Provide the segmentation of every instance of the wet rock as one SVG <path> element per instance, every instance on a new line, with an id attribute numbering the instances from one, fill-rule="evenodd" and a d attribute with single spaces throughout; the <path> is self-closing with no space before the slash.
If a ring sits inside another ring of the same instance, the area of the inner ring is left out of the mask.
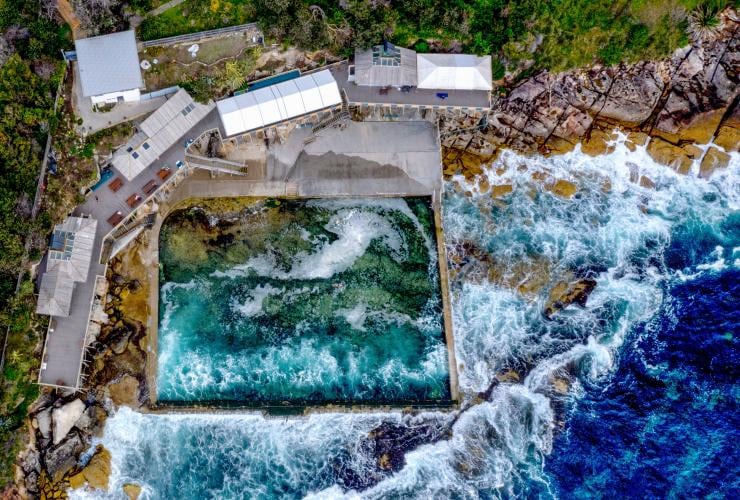
<path id="1" fill-rule="evenodd" d="M 74 488 L 79 487 L 85 484 L 92 488 L 107 491 L 109 483 L 109 478 L 111 471 L 111 455 L 109 451 L 101 445 L 98 445 L 94 454 L 86 466 L 76 475 L 70 477 L 70 486 Z M 76 486 L 72 486 L 73 482 Z"/>
<path id="2" fill-rule="evenodd" d="M 631 151 L 635 151 L 637 146 L 642 146 L 646 144 L 650 137 L 646 134 L 641 132 L 630 132 L 627 136 L 627 140 L 625 143 L 626 147 Z"/>
<path id="3" fill-rule="evenodd" d="M 643 174 L 640 178 L 639 183 L 640 186 L 647 189 L 654 189 L 655 187 L 655 183 L 648 177 L 644 175 Z"/>
<path id="4" fill-rule="evenodd" d="M 509 184 L 505 184 L 501 185 L 493 185 L 491 188 L 491 196 L 494 198 L 499 198 L 505 196 L 513 191 L 513 185 Z"/>
<path id="5" fill-rule="evenodd" d="M 713 172 L 718 169 L 726 168 L 730 161 L 730 157 L 728 154 L 721 151 L 712 145 L 707 151 L 701 162 L 699 176 L 706 179 L 710 178 Z"/>
<path id="6" fill-rule="evenodd" d="M 496 377 L 500 383 L 514 383 L 520 381 L 520 375 L 515 370 L 510 369 L 503 372 L 497 374 Z"/>
<path id="7" fill-rule="evenodd" d="M 612 134 L 597 129 L 593 130 L 588 138 L 582 142 L 581 151 L 590 156 L 599 156 L 613 151 L 615 146 L 609 146 L 607 143 L 616 137 Z"/>
<path id="8" fill-rule="evenodd" d="M 121 406 L 123 405 L 135 408 L 139 407 L 139 381 L 131 375 L 125 374 L 116 382 L 109 385 L 108 390 L 109 396 L 116 406 Z"/>
<path id="9" fill-rule="evenodd" d="M 647 146 L 647 153 L 658 163 L 668 166 L 681 173 L 686 174 L 690 169 L 692 162 L 685 150 L 660 138 L 653 138 Z"/>
<path id="10" fill-rule="evenodd" d="M 568 199 L 572 197 L 577 191 L 577 186 L 573 183 L 569 181 L 559 179 L 552 183 L 551 183 L 546 186 L 548 190 L 559 197 Z"/>
<path id="11" fill-rule="evenodd" d="M 579 305 L 585 307 L 588 297 L 596 286 L 596 281 L 592 279 L 583 279 L 572 282 L 561 281 L 557 283 L 550 292 L 544 311 L 545 317 L 550 318 L 556 313 L 569 305 L 574 303 Z"/>
<path id="12" fill-rule="evenodd" d="M 141 493 L 142 489 L 140 485 L 131 483 L 127 483 L 122 486 L 124 492 L 130 500 L 137 500 Z"/>
<path id="13" fill-rule="evenodd" d="M 85 405 L 83 401 L 79 399 L 75 399 L 61 407 L 53 410 L 52 416 L 53 424 L 53 441 L 55 445 L 59 444 L 65 437 L 72 428 L 83 413 L 85 409 Z"/>

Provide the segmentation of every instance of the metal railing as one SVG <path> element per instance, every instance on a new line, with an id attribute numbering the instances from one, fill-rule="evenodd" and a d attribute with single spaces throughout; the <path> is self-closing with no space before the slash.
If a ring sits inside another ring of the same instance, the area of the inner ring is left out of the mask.
<path id="1" fill-rule="evenodd" d="M 262 33 L 257 24 L 258 23 L 247 23 L 245 24 L 227 27 L 168 37 L 159 39 L 140 42 L 140 46 L 144 48 L 171 45 L 180 43 L 193 42 L 208 38 L 231 33 L 236 33 L 251 30 L 258 30 L 258 39 L 255 43 L 263 45 L 264 41 Z"/>

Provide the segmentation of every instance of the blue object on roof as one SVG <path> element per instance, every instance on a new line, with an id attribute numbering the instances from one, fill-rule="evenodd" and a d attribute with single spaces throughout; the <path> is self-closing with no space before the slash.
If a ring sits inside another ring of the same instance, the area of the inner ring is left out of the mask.
<path id="1" fill-rule="evenodd" d="M 436 92 L 436 97 L 441 99 L 445 99 L 449 97 L 448 93 L 444 92 L 438 92 L 437 94 Z"/>
<path id="2" fill-rule="evenodd" d="M 266 87 L 280 83 L 297 78 L 301 76 L 301 71 L 296 69 L 285 73 L 283 73 L 254 82 L 248 85 L 248 91 L 251 91 Z"/>

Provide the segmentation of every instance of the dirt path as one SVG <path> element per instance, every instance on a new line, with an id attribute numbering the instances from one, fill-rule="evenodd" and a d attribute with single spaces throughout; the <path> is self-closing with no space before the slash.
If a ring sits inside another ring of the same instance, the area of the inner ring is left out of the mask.
<path id="1" fill-rule="evenodd" d="M 57 10 L 66 23 L 72 28 L 73 39 L 84 38 L 86 33 L 81 29 L 81 24 L 75 13 L 73 8 L 68 0 L 58 0 L 57 5 Z"/>

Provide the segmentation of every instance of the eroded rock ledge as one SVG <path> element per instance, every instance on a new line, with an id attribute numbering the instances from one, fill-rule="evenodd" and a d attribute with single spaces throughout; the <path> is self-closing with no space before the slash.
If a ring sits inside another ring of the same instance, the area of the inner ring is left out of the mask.
<path id="1" fill-rule="evenodd" d="M 721 28 L 715 39 L 695 41 L 691 46 L 677 50 L 669 59 L 612 67 L 600 67 L 554 74 L 544 71 L 520 83 L 506 95 L 496 99 L 490 113 L 483 117 L 484 126 L 479 126 L 480 117 L 458 118 L 450 116 L 441 120 L 445 173 L 449 175 L 462 172 L 469 178 L 478 174 L 481 163 L 489 163 L 501 148 L 511 148 L 522 152 L 547 154 L 569 152 L 580 142 L 583 152 L 592 155 L 607 153 L 614 128 L 626 131 L 632 144 L 643 145 L 649 140 L 647 151 L 658 162 L 672 167 L 682 173 L 687 173 L 692 160 L 701 156 L 703 151 L 693 145 L 712 142 L 726 151 L 737 151 L 740 143 L 740 107 L 738 103 L 740 58 L 740 22 L 737 11 L 730 8 L 721 15 Z M 726 167 L 729 157 L 717 147 L 710 147 L 702 161 L 701 176 L 708 177 L 714 169 Z"/>

